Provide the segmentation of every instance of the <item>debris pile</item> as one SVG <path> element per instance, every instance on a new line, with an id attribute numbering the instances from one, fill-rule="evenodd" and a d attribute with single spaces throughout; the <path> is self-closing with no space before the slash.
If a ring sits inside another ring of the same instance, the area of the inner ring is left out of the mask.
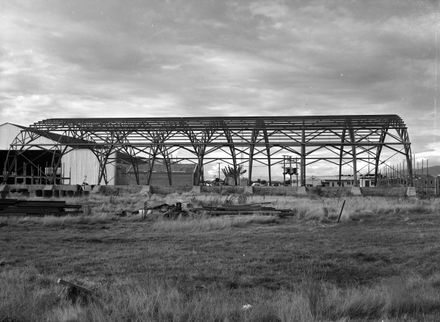
<path id="1" fill-rule="evenodd" d="M 167 203 L 156 204 L 149 202 L 145 202 L 145 215 L 149 217 L 160 217 L 168 219 L 176 219 L 180 217 L 186 217 L 189 215 L 189 211 L 182 208 L 182 202 L 176 202 L 176 204 L 165 204 Z"/>
<path id="2" fill-rule="evenodd" d="M 156 203 L 149 201 L 145 202 L 145 216 L 152 219 L 162 218 L 171 219 L 176 219 L 180 217 L 207 215 L 205 216 L 238 215 L 275 215 L 281 217 L 288 216 L 292 211 L 288 209 L 278 209 L 268 206 L 262 206 L 266 203 L 251 204 L 227 205 L 213 206 L 199 205 L 196 207 L 190 203 L 184 205 L 184 208 L 181 202 L 176 202 L 176 204 Z"/>

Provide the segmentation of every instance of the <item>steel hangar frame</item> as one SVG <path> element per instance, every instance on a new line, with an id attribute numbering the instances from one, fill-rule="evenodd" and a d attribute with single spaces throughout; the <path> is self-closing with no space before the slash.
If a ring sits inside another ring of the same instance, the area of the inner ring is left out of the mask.
<path id="1" fill-rule="evenodd" d="M 133 168 L 137 184 L 149 184 L 155 162 L 159 159 L 164 160 L 168 174 L 169 184 L 172 184 L 171 162 L 190 162 L 196 164 L 195 185 L 202 184 L 204 179 L 203 166 L 217 161 L 221 161 L 235 168 L 242 165 L 248 169 L 247 174 L 250 185 L 253 178 L 253 169 L 256 164 L 266 167 L 269 185 L 272 181 L 272 167 L 283 162 L 286 153 L 298 158 L 300 167 L 300 182 L 302 186 L 306 185 L 307 166 L 323 161 L 335 165 L 339 168 L 339 182 L 342 175 L 343 167 L 351 167 L 355 185 L 359 184 L 358 175 L 368 167 L 377 182 L 380 167 L 397 154 L 406 158 L 408 178 L 412 179 L 412 160 L 411 147 L 407 127 L 400 116 L 387 114 L 383 115 L 291 116 L 189 117 L 129 118 L 66 118 L 48 119 L 37 122 L 22 130 L 11 145 L 11 150 L 15 150 L 15 156 L 26 150 L 38 148 L 63 154 L 68 153 L 73 149 L 83 148 L 92 150 L 100 164 L 98 183 L 107 183 L 106 165 L 115 162 L 113 155 L 118 152 L 124 154 Z M 146 182 L 140 182 L 139 165 L 142 161 L 150 164 Z M 55 138 L 53 144 L 37 144 L 36 139 L 41 136 Z M 52 164 L 54 170 L 60 164 Z"/>

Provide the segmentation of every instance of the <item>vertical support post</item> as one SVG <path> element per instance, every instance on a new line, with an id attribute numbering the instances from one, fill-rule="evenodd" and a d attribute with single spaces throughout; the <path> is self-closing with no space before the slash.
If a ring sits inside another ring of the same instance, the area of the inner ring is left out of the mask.
<path id="1" fill-rule="evenodd" d="M 426 165 L 426 173 L 425 188 L 425 194 L 427 194 L 428 190 L 428 183 L 429 177 L 428 179 L 429 173 L 428 159 L 427 158 Z"/>
<path id="2" fill-rule="evenodd" d="M 52 179 L 51 180 L 53 185 L 56 185 L 56 164 L 59 162 L 56 162 L 56 153 L 58 145 L 55 145 L 54 149 L 53 150 L 51 162 L 52 175 Z"/>
<path id="3" fill-rule="evenodd" d="M 251 186 L 252 182 L 252 178 L 253 160 L 253 155 L 254 149 L 251 145 L 249 153 L 248 168 L 248 185 Z"/>
<path id="4" fill-rule="evenodd" d="M 12 160 L 10 159 L 15 160 L 17 157 L 17 150 L 12 150 L 14 146 L 13 143 L 18 139 L 16 138 L 12 144 L 11 144 L 9 149 L 8 150 L 4 167 L 4 174 L 3 181 L 6 185 L 8 180 L 11 175 L 14 168 L 15 161 L 10 161 Z M 11 155 L 12 153 L 12 157 Z"/>
<path id="5" fill-rule="evenodd" d="M 292 158 L 293 157 L 289 156 L 289 174 L 290 186 L 293 187 L 292 174 Z"/>
<path id="6" fill-rule="evenodd" d="M 106 172 L 106 166 L 108 158 L 110 154 L 110 150 L 103 153 L 101 151 L 99 155 L 97 153 L 96 155 L 98 159 L 99 165 L 98 184 L 99 186 L 104 178 L 104 182 L 107 183 Z"/>
<path id="7" fill-rule="evenodd" d="M 374 184 L 376 187 L 377 185 L 378 180 L 379 168 L 380 158 L 383 147 L 385 140 L 386 137 L 388 133 L 389 124 L 387 124 L 382 130 L 379 140 L 379 144 L 376 151 L 375 162 Z"/>
<path id="8" fill-rule="evenodd" d="M 341 186 L 342 184 L 341 179 L 342 181 L 342 167 L 343 157 L 345 150 L 345 145 L 344 147 L 346 132 L 346 126 L 343 130 L 341 140 L 341 145 L 339 159 L 339 169 L 338 182 L 338 186 Z"/>
<path id="9" fill-rule="evenodd" d="M 152 136 L 151 140 L 152 145 L 150 147 L 151 163 L 149 166 L 149 168 L 147 180 L 147 185 L 150 185 L 154 166 L 156 159 L 158 154 L 161 153 L 166 157 L 164 151 L 162 150 L 163 146 L 163 144 L 162 144 L 167 136 L 167 134 L 168 133 L 159 131 L 160 132 L 153 133 Z M 167 170 L 169 182 L 171 180 L 169 171 Z"/>
<path id="10" fill-rule="evenodd" d="M 147 185 L 150 185 L 151 181 L 152 174 L 154 165 L 156 158 L 156 150 L 155 148 L 151 159 L 151 163 L 149 165 L 147 181 Z"/>
<path id="11" fill-rule="evenodd" d="M 412 186 L 414 185 L 413 174 L 413 164 L 412 159 L 411 144 L 409 138 L 408 132 L 407 132 L 406 128 L 405 128 L 397 130 L 404 147 L 406 161 L 407 165 L 409 180 L 409 185 Z"/>
<path id="12" fill-rule="evenodd" d="M 238 171 L 237 166 L 237 162 L 235 148 L 232 136 L 229 129 L 224 125 L 224 131 L 228 144 L 231 155 L 234 172 L 234 185 L 237 185 L 238 183 L 237 173 Z"/>
<path id="13" fill-rule="evenodd" d="M 15 156 L 14 160 L 15 174 L 14 183 L 17 184 L 17 177 L 18 173 L 17 170 L 18 172 L 17 161 L 18 163 L 17 158 L 17 156 Z"/>
<path id="14" fill-rule="evenodd" d="M 102 180 L 104 179 L 104 183 L 107 183 L 106 175 L 107 177 L 106 170 L 106 162 L 100 161 L 100 168 L 98 181 L 98 185 L 100 185 Z"/>
<path id="15" fill-rule="evenodd" d="M 298 160 L 299 159 L 295 158 L 295 162 L 296 176 L 296 186 L 297 188 L 299 184 L 298 181 Z"/>
<path id="16" fill-rule="evenodd" d="M 353 186 L 358 187 L 359 185 L 357 175 L 357 156 L 355 136 L 354 131 L 350 120 L 349 123 L 349 127 L 350 139 L 352 146 L 352 150 L 353 170 Z"/>
<path id="17" fill-rule="evenodd" d="M 131 161 L 135 177 L 136 183 L 137 185 L 141 185 L 140 184 L 139 167 L 137 158 L 135 156 L 131 156 Z"/>
<path id="18" fill-rule="evenodd" d="M 266 148 L 267 159 L 268 165 L 268 178 L 269 186 L 273 185 L 272 184 L 271 177 L 271 160 L 270 147 L 268 135 L 267 131 L 264 127 L 263 132 Z"/>
<path id="19" fill-rule="evenodd" d="M 411 154 L 410 143 L 405 143 L 405 154 L 407 165 L 409 181 L 409 185 L 412 186 L 414 185 L 413 178 L 413 167 Z"/>
<path id="20" fill-rule="evenodd" d="M 221 177 L 221 164 L 222 163 L 218 162 L 218 177 L 220 183 Z"/>
<path id="21" fill-rule="evenodd" d="M 207 144 L 211 141 L 211 138 L 214 132 L 212 129 L 207 129 L 207 130 L 203 132 L 203 135 L 202 140 L 203 144 L 198 146 L 194 145 L 194 149 L 197 155 L 198 163 L 196 171 L 197 171 L 197 175 L 195 184 L 200 185 L 203 181 L 204 183 L 204 159 L 206 151 Z"/>
<path id="22" fill-rule="evenodd" d="M 305 132 L 304 123 L 303 125 L 302 133 L 301 148 L 301 186 L 306 186 L 306 147 Z"/>
<path id="23" fill-rule="evenodd" d="M 206 149 L 206 144 L 210 142 L 210 140 L 212 133 L 210 129 L 206 129 L 202 134 L 202 138 L 198 140 L 196 133 L 192 130 L 185 131 L 186 134 L 192 145 L 195 154 L 197 158 L 197 167 L 196 167 L 193 179 L 193 185 L 197 186 L 201 184 L 204 180 L 203 166 L 205 153 Z"/>
<path id="24" fill-rule="evenodd" d="M 164 160 L 168 178 L 169 186 L 172 186 L 172 176 L 171 161 L 169 157 L 168 151 L 164 145 L 161 145 L 160 149 L 161 149 Z"/>
<path id="25" fill-rule="evenodd" d="M 283 155 L 283 186 L 285 185 L 286 173 L 286 155 Z"/>
<path id="26" fill-rule="evenodd" d="M 199 153 L 197 156 L 198 160 L 198 162 L 196 170 L 196 175 L 194 183 L 194 185 L 200 185 L 204 180 L 203 166 L 204 154 L 204 149 L 205 151 L 204 147 Z"/>

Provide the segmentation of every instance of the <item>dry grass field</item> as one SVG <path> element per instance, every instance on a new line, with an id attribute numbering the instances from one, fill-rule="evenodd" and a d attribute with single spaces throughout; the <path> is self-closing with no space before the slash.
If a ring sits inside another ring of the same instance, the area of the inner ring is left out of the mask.
<path id="1" fill-rule="evenodd" d="M 88 204 L 86 215 L 78 217 L 0 218 L 0 321 L 367 321 L 440 321 L 440 200 L 420 200 L 347 197 L 342 221 L 338 224 L 336 220 L 342 203 L 341 199 L 262 197 L 171 195 L 164 197 L 153 195 L 149 200 L 212 205 L 225 203 L 247 203 L 266 202 L 281 209 L 291 209 L 290 216 L 282 218 L 266 215 L 181 218 L 174 220 L 143 220 L 140 215 L 120 217 L 114 215 L 124 210 L 141 209 L 147 197 L 134 194 L 113 196 L 95 195 L 70 202 Z M 59 277 L 90 288 L 94 296 L 71 303 L 64 288 L 56 283 Z"/>

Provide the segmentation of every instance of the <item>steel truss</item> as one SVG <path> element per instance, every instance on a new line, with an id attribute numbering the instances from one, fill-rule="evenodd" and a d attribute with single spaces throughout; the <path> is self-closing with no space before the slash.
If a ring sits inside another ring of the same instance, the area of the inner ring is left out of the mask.
<path id="1" fill-rule="evenodd" d="M 307 166 L 323 161 L 338 166 L 340 179 L 345 166 L 352 168 L 352 173 L 355 184 L 359 184 L 358 175 L 368 167 L 377 181 L 380 166 L 394 155 L 404 156 L 406 160 L 408 177 L 412 178 L 411 145 L 405 123 L 398 115 L 343 115 L 339 116 L 212 117 L 132 118 L 101 118 L 47 119 L 34 123 L 20 133 L 11 145 L 11 149 L 17 152 L 38 148 L 63 154 L 78 148 L 90 149 L 97 157 L 100 167 L 98 183 L 107 182 L 106 166 L 115 161 L 114 153 L 122 153 L 126 156 L 124 160 L 132 165 L 138 184 L 149 184 L 155 162 L 159 159 L 164 160 L 168 172 L 169 184 L 172 184 L 171 163 L 184 161 L 196 164 L 195 186 L 200 184 L 204 181 L 203 166 L 219 161 L 230 165 L 235 168 L 243 164 L 248 170 L 247 174 L 251 185 L 253 177 L 253 169 L 256 164 L 265 166 L 267 170 L 268 182 L 272 181 L 271 168 L 276 165 L 282 166 L 283 156 L 288 153 L 299 160 L 301 186 L 306 185 Z M 140 182 L 139 167 L 140 162 L 148 162 L 150 166 L 146 182 Z M 53 138 L 54 144 L 38 144 L 34 143 L 39 136 Z M 51 164 L 54 169 L 59 165 Z M 384 155 L 385 149 L 389 153 Z"/>

